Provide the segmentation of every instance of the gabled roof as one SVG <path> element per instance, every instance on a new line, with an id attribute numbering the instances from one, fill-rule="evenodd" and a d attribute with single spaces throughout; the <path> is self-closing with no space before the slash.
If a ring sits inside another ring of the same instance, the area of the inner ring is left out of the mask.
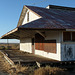
<path id="1" fill-rule="evenodd" d="M 21 31 L 21 28 L 24 28 L 24 30 L 27 29 L 57 29 L 55 30 L 60 29 L 61 30 L 62 29 L 66 30 L 67 29 L 74 29 L 75 31 L 75 9 L 74 11 L 75 8 L 70 9 L 72 8 L 61 7 L 51 6 L 52 8 L 49 9 L 40 7 L 30 6 L 24 6 L 22 12 L 18 23 L 17 28 L 16 28 L 13 30 L 9 32 L 1 37 L 2 39 L 5 38 L 3 39 L 11 38 L 15 38 L 19 39 L 20 38 L 18 34 L 21 34 L 19 32 L 19 28 Z M 27 10 L 30 10 L 31 11 L 38 16 L 41 17 L 41 18 L 28 23 L 23 25 L 22 24 L 24 18 Z M 61 8 L 63 9 L 60 9 Z M 66 10 L 67 9 L 69 10 Z"/>
<path id="2" fill-rule="evenodd" d="M 24 5 L 19 19 L 17 26 L 18 28 L 21 24 L 22 25 L 23 20 L 25 16 L 27 10 L 25 6 Z"/>
<path id="3" fill-rule="evenodd" d="M 56 9 L 52 8 L 54 9 L 49 9 L 40 7 L 30 6 L 25 6 L 26 8 L 34 12 L 42 17 L 42 18 L 39 19 L 34 21 L 21 26 L 18 28 L 35 28 L 40 29 L 38 28 L 51 29 L 75 29 L 75 11 L 73 10 L 74 11 L 68 10 Z M 70 9 L 71 9 L 71 8 L 70 7 Z M 74 9 L 74 8 L 73 7 L 73 9 Z"/>

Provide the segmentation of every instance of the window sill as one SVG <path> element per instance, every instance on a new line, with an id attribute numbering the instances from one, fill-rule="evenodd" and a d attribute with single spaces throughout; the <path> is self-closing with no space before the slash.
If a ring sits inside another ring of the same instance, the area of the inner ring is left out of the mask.
<path id="1" fill-rule="evenodd" d="M 75 41 L 64 41 L 60 43 L 67 44 L 75 44 Z"/>

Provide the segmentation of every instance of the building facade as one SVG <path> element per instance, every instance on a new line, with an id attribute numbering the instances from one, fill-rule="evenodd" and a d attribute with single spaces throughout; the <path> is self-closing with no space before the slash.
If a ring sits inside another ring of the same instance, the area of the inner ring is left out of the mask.
<path id="1" fill-rule="evenodd" d="M 24 6 L 18 23 L 17 28 L 16 28 L 13 30 L 9 32 L 1 37 L 3 39 L 8 39 L 6 38 L 13 39 L 15 38 L 20 40 L 20 50 L 22 51 L 31 53 L 39 55 L 52 59 L 60 61 L 70 61 L 75 60 L 75 8 L 64 7 L 58 6 L 51 6 L 53 5 L 50 6 L 46 8 L 37 7 L 31 6 Z"/>

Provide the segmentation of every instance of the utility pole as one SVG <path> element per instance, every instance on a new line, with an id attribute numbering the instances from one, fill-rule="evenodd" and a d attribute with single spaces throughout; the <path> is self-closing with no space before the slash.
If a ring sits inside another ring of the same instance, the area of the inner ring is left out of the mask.
<path id="1" fill-rule="evenodd" d="M 7 39 L 7 50 L 9 47 L 9 39 Z"/>

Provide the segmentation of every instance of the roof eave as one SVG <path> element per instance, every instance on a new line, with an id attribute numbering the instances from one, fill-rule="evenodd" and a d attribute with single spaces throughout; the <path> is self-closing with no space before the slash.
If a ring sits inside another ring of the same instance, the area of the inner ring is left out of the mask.
<path id="1" fill-rule="evenodd" d="M 31 30 L 67 30 L 63 28 L 25 28 L 21 27 L 21 29 L 19 26 L 19 29 Z"/>
<path id="2" fill-rule="evenodd" d="M 18 28 L 16 28 L 12 30 L 0 37 L 0 39 L 10 39 L 14 39 L 14 36 L 16 39 L 16 36 L 13 35 L 11 38 L 8 36 L 11 35 L 17 31 L 18 31 Z"/>

